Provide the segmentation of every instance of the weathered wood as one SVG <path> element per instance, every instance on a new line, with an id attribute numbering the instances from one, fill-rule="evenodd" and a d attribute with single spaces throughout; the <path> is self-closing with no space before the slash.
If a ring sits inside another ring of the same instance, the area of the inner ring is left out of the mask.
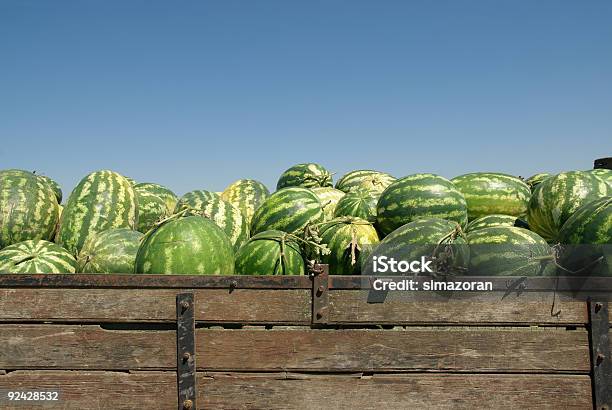
<path id="1" fill-rule="evenodd" d="M 462 328 L 458 327 L 420 328 L 409 327 L 405 330 L 315 330 L 302 328 L 274 330 L 252 329 L 196 329 L 196 353 L 199 370 L 232 371 L 293 371 L 338 372 L 370 371 L 383 372 L 403 371 L 552 372 L 589 373 L 589 350 L 587 332 L 582 329 L 570 331 L 557 328 Z M 50 325 L 0 325 L 0 369 L 110 369 L 114 370 L 173 369 L 176 365 L 176 344 L 175 333 L 171 331 L 111 331 L 92 326 Z"/>
<path id="2" fill-rule="evenodd" d="M 411 408 L 519 408 L 580 409 L 591 408 L 590 385 L 588 375 L 521 375 L 473 374 L 457 375 L 439 374 L 397 375 L 375 375 L 371 377 L 358 377 L 323 375 L 269 374 L 252 375 L 208 373 L 199 375 L 199 403 L 201 408 L 219 408 L 315 409 L 328 408 L 400 409 Z M 49 371 L 17 371 L 0 377 L 0 388 L 41 389 L 60 388 L 62 401 L 50 408 L 108 409 L 131 409 L 135 408 L 166 409 L 176 406 L 176 388 L 173 372 L 143 372 L 127 373 L 83 371 L 75 372 Z M 13 407 L 17 410 L 25 407 Z"/>
<path id="3" fill-rule="evenodd" d="M 0 290 L 0 322 L 50 321 L 75 322 L 176 322 L 175 297 L 182 290 L 162 289 L 65 289 L 43 288 L 14 288 Z M 310 290 L 284 290 L 238 289 L 232 291 L 219 289 L 201 289 L 195 291 L 197 321 L 220 323 L 271 324 L 309 324 L 311 312 Z"/>
<path id="4" fill-rule="evenodd" d="M 329 295 L 329 324 L 438 324 L 519 324 L 542 325 L 586 325 L 588 320 L 586 303 L 569 297 L 550 293 L 523 292 L 518 295 L 510 294 L 505 297 L 498 293 L 479 293 L 465 294 L 453 293 L 446 296 L 430 292 L 426 295 L 400 291 L 387 292 L 383 303 L 368 303 L 369 291 L 349 290 L 330 290 Z"/>

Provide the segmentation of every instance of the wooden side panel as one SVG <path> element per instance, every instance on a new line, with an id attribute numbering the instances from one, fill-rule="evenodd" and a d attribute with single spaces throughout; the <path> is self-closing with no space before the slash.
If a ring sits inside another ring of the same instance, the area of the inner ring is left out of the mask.
<path id="1" fill-rule="evenodd" d="M 171 322 L 176 321 L 175 296 L 182 290 L 160 289 L 92 289 L 16 288 L 14 289 L 0 289 L 0 322 L 47 321 L 80 322 Z M 235 323 L 310 324 L 311 304 L 310 290 L 236 289 L 232 291 L 220 289 L 201 289 L 195 291 L 196 320 L 201 321 L 221 323 Z"/>
<path id="2" fill-rule="evenodd" d="M 329 323 L 342 324 L 475 324 L 483 325 L 492 324 L 573 325 L 584 325 L 588 322 L 586 302 L 551 293 L 524 292 L 519 295 L 510 294 L 505 297 L 501 292 L 491 293 L 472 293 L 471 295 L 456 293 L 446 296 L 430 293 L 426 295 L 422 293 L 415 295 L 408 292 L 396 291 L 387 293 L 382 303 L 368 303 L 368 299 L 377 299 L 366 290 L 346 290 L 336 291 L 332 290 L 329 294 Z"/>
<path id="3" fill-rule="evenodd" d="M 587 334 L 583 329 L 568 331 L 556 328 L 408 328 L 404 330 L 315 330 L 302 328 L 265 330 L 261 329 L 196 329 L 196 350 L 198 368 L 204 370 L 233 371 L 311 371 L 317 372 L 392 371 L 557 372 L 587 373 L 589 369 L 589 356 Z M 1 325 L 0 330 L 0 369 L 97 369 L 122 370 L 175 368 L 176 341 L 174 331 L 110 331 L 94 326 L 46 325 Z"/>
<path id="4" fill-rule="evenodd" d="M 514 408 L 591 409 L 590 382 L 587 375 L 459 375 L 429 374 L 407 375 L 375 375 L 371 377 L 358 377 L 323 375 L 319 376 L 292 374 L 263 374 L 259 375 L 200 373 L 198 377 L 198 402 L 201 408 L 227 409 L 244 408 L 289 409 L 352 408 L 376 409 L 435 408 Z M 61 389 L 61 400 L 50 409 L 76 408 L 83 409 L 132 409 L 136 408 L 157 409 L 176 408 L 175 374 L 171 372 L 145 372 L 127 373 L 105 372 L 17 371 L 0 377 L 0 389 Z M 2 408 L 22 410 L 23 406 Z"/>

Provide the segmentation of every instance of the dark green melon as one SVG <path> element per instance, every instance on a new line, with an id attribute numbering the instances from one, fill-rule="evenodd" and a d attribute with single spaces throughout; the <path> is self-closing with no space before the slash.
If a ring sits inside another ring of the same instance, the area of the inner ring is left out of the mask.
<path id="1" fill-rule="evenodd" d="M 374 224 L 376 221 L 376 208 L 378 200 L 378 197 L 373 195 L 368 191 L 362 190 L 354 190 L 349 192 L 343 197 L 338 202 L 335 209 L 334 216 L 339 217 L 350 216 L 363 219 Z"/>
<path id="2" fill-rule="evenodd" d="M 356 170 L 348 173 L 338 180 L 336 184 L 336 188 L 347 193 L 356 190 L 364 190 L 375 196 L 379 196 L 388 186 L 396 180 L 396 178 L 386 173 L 372 170 Z"/>
<path id="3" fill-rule="evenodd" d="M 139 232 L 125 228 L 118 228 L 96 233 L 88 238 L 80 252 L 77 259 L 78 265 L 78 272 L 89 273 L 134 273 L 135 259 L 143 234 Z"/>
<path id="4" fill-rule="evenodd" d="M 381 195 L 377 204 L 377 225 L 381 232 L 385 235 L 405 224 L 420 218 L 439 218 L 457 222 L 464 228 L 467 224 L 467 205 L 463 194 L 456 188 L 452 182 L 440 176 L 432 174 L 415 174 L 400 179 L 389 185 Z"/>
<path id="5" fill-rule="evenodd" d="M 298 187 L 288 187 L 275 192 L 258 208 L 253 217 L 251 228 L 251 233 L 254 234 L 268 230 L 279 230 L 290 233 L 299 233 L 308 225 L 322 222 L 324 218 L 323 210 L 320 202 L 317 196 L 309 189 Z"/>
<path id="6" fill-rule="evenodd" d="M 321 203 L 323 209 L 324 215 L 325 220 L 329 220 L 333 219 L 335 210 L 337 205 L 339 201 L 345 194 L 344 192 L 334 188 L 328 187 L 317 187 L 311 189 L 319 199 Z"/>
<path id="7" fill-rule="evenodd" d="M 562 173 L 544 180 L 536 187 L 530 200 L 527 215 L 527 221 L 531 230 L 537 233 L 550 243 L 558 240 L 559 230 L 572 214 L 581 206 L 587 203 L 606 196 L 612 195 L 612 188 L 604 180 L 592 173 L 580 171 L 573 171 Z"/>
<path id="8" fill-rule="evenodd" d="M 62 198 L 62 191 L 60 185 L 55 181 L 49 177 L 44 175 L 37 175 L 37 176 L 48 184 L 53 191 L 56 197 L 58 205 L 59 204 L 61 204 Z"/>
<path id="9" fill-rule="evenodd" d="M 551 248 L 545 240 L 537 234 L 526 229 L 512 226 L 494 226 L 471 231 L 467 236 L 470 247 L 470 261 L 469 274 L 478 276 L 482 275 L 491 276 L 524 276 L 547 275 L 554 273 L 555 269 L 553 262 L 553 253 Z"/>
<path id="10" fill-rule="evenodd" d="M 306 188 L 323 187 L 331 187 L 333 186 L 331 173 L 319 164 L 313 163 L 305 163 L 295 165 L 285 171 L 280 177 L 277 183 L 277 190 L 288 187 L 302 187 Z"/>
<path id="11" fill-rule="evenodd" d="M 107 170 L 92 172 L 82 179 L 70 195 L 64 208 L 57 237 L 58 243 L 74 254 L 78 254 L 86 240 L 97 233 L 114 228 L 122 228 L 135 229 L 138 221 L 138 210 L 136 194 L 133 187 L 126 178 L 115 172 Z"/>
<path id="12" fill-rule="evenodd" d="M 479 229 L 486 228 L 494 226 L 517 226 L 525 228 L 529 228 L 528 227 L 527 223 L 523 220 L 515 216 L 510 215 L 496 214 L 484 216 L 471 221 L 468 225 L 466 229 L 466 233 Z"/>
<path id="13" fill-rule="evenodd" d="M 518 177 L 500 173 L 479 172 L 466 174 L 451 179 L 451 181 L 463 195 L 467 203 L 469 220 L 476 219 L 487 215 L 498 214 L 517 216 L 525 215 L 531 194 L 530 187 Z"/>
<path id="14" fill-rule="evenodd" d="M 59 273 L 74 273 L 77 267 L 77 263 L 73 256 L 66 250 L 60 246 L 45 240 L 28 240 L 19 243 L 13 244 L 5 248 L 0 251 L 0 273 L 29 273 L 36 274 Z"/>
<path id="15" fill-rule="evenodd" d="M 271 195 L 265 185 L 258 181 L 250 179 L 240 179 L 229 185 L 221 194 L 221 198 L 228 202 L 240 210 L 244 215 L 247 226 L 249 226 L 256 209 Z"/>
<path id="16" fill-rule="evenodd" d="M 153 274 L 189 274 L 230 275 L 234 273 L 234 252 L 231 242 L 223 230 L 216 224 L 207 218 L 199 216 L 188 216 L 167 221 L 148 233 L 144 238 L 138 250 L 136 258 L 136 273 Z"/>
<path id="17" fill-rule="evenodd" d="M 47 182 L 31 172 L 13 169 L 0 171 L 0 248 L 28 240 L 52 240 L 58 221 L 58 205 L 55 194 Z"/>
<path id="18" fill-rule="evenodd" d="M 270 230 L 261 232 L 249 239 L 247 243 L 240 248 L 236 254 L 235 261 L 235 273 L 239 275 L 304 275 L 305 271 L 305 266 L 299 245 L 294 236 L 285 232 L 274 230 Z"/>

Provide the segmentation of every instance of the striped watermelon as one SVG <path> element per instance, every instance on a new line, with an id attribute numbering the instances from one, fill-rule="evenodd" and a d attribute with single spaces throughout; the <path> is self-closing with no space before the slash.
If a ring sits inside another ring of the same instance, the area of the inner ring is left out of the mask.
<path id="1" fill-rule="evenodd" d="M 360 253 L 364 246 L 373 245 L 377 244 L 379 240 L 376 230 L 370 222 L 362 219 L 350 217 L 343 217 L 327 222 L 320 227 L 320 231 L 321 243 L 327 245 L 331 253 L 322 255 L 321 262 L 329 265 L 330 273 L 337 275 L 355 275 L 359 274 L 361 270 L 360 261 Z"/>
<path id="2" fill-rule="evenodd" d="M 612 275 L 612 196 L 607 196 L 583 205 L 564 223 L 559 234 L 559 239 L 562 244 L 566 244 L 563 254 L 561 265 L 572 271 L 579 271 L 583 274 L 600 275 Z M 603 257 L 600 261 L 596 261 Z"/>
<path id="3" fill-rule="evenodd" d="M 484 216 L 494 214 L 502 214 L 516 216 L 525 215 L 531 194 L 529 186 L 519 178 L 509 175 L 498 173 L 487 173 L 482 172 L 466 174 L 451 179 L 451 181 L 464 196 L 468 207 L 468 218 L 471 220 Z"/>
<path id="4" fill-rule="evenodd" d="M 374 195 L 379 195 L 392 183 L 397 180 L 396 178 L 386 173 L 372 170 L 356 170 L 348 173 L 338 180 L 336 184 L 336 188 L 347 193 L 354 190 L 364 190 L 369 192 Z"/>
<path id="5" fill-rule="evenodd" d="M 612 170 L 600 168 L 599 169 L 595 169 L 587 171 L 601 178 L 605 181 L 610 185 L 612 185 Z"/>
<path id="6" fill-rule="evenodd" d="M 154 274 L 195 274 L 230 275 L 234 273 L 234 253 L 231 242 L 223 230 L 210 220 L 200 216 L 188 216 L 167 221 L 145 235 L 137 253 L 135 273 Z"/>
<path id="7" fill-rule="evenodd" d="M 522 276 L 549 275 L 555 272 L 552 249 L 544 239 L 535 233 L 523 228 L 511 226 L 493 226 L 472 231 L 467 236 L 470 247 L 470 275 L 479 275 L 494 276 L 498 275 L 509 276 Z"/>
<path id="8" fill-rule="evenodd" d="M 19 170 L 2 170 L 0 174 L 0 248 L 31 239 L 36 239 L 52 240 L 58 221 L 58 205 L 55 194 L 47 182 L 30 172 Z"/>
<path id="9" fill-rule="evenodd" d="M 175 213 L 187 210 L 186 215 L 199 215 L 210 219 L 216 223 L 227 235 L 236 251 L 245 243 L 249 236 L 248 227 L 241 211 L 229 203 L 221 199 L 220 195 L 204 190 L 199 190 L 190 192 L 181 197 L 176 206 Z"/>
<path id="10" fill-rule="evenodd" d="M 133 178 L 126 176 L 123 177 L 131 184 L 129 185 L 135 186 L 137 183 Z"/>
<path id="11" fill-rule="evenodd" d="M 298 187 L 289 187 L 277 191 L 270 196 L 256 211 L 253 217 L 251 225 L 251 233 L 254 234 L 268 230 L 279 230 L 290 233 L 297 233 L 303 230 L 307 225 L 322 222 L 324 218 L 323 210 L 320 202 L 317 196 L 309 189 Z"/>
<path id="12" fill-rule="evenodd" d="M 418 218 L 431 217 L 446 219 L 457 222 L 462 226 L 467 225 L 467 205 L 464 197 L 449 180 L 437 175 L 424 173 L 411 175 L 400 179 L 390 185 L 382 194 L 377 204 L 377 226 L 384 235 L 388 234 L 399 227 Z"/>
<path id="13" fill-rule="evenodd" d="M 534 191 L 535 187 L 539 184 L 545 179 L 553 175 L 546 173 L 539 173 L 534 175 L 533 175 L 525 180 L 525 182 L 530 188 L 532 192 Z"/>
<path id="14" fill-rule="evenodd" d="M 77 258 L 78 268 L 78 272 L 91 273 L 134 273 L 134 268 L 136 255 L 143 235 L 142 233 L 125 228 L 118 228 L 99 232 L 89 237 L 86 241 Z"/>
<path id="15" fill-rule="evenodd" d="M 74 254 L 76 256 L 88 238 L 98 232 L 113 228 L 124 228 L 135 229 L 138 219 L 138 210 L 136 194 L 132 185 L 121 175 L 108 169 L 91 173 L 82 179 L 70 195 L 63 211 L 58 234 L 58 243 Z"/>
<path id="16" fill-rule="evenodd" d="M 293 235 L 277 230 L 270 230 L 261 232 L 253 237 L 236 253 L 235 262 L 235 273 L 239 275 L 304 275 L 305 271 L 305 265 L 298 242 L 294 239 Z"/>
<path id="17" fill-rule="evenodd" d="M 320 165 L 315 163 L 304 163 L 302 164 L 298 164 L 286 170 L 280 177 L 277 183 L 277 190 L 288 187 L 302 187 L 306 188 L 321 187 L 332 187 L 332 174 Z"/>
<path id="18" fill-rule="evenodd" d="M 37 175 L 38 177 L 48 184 L 53 191 L 56 197 L 58 205 L 59 204 L 61 204 L 62 198 L 62 191 L 60 185 L 55 181 L 47 176 L 43 175 Z"/>
<path id="19" fill-rule="evenodd" d="M 350 216 L 363 219 L 374 224 L 376 221 L 376 208 L 378 200 L 378 196 L 373 196 L 370 192 L 363 190 L 353 190 L 340 199 L 335 209 L 334 216 L 337 217 Z"/>
<path id="20" fill-rule="evenodd" d="M 173 212 L 178 201 L 176 194 L 169 189 L 161 185 L 154 183 L 140 183 L 133 186 L 137 192 L 146 192 L 160 198 L 164 201 L 166 209 L 166 215 L 171 215 Z"/>
<path id="21" fill-rule="evenodd" d="M 176 196 L 169 190 L 161 185 L 150 183 L 142 183 L 134 186 L 137 197 L 139 212 L 138 224 L 136 230 L 145 233 L 150 229 L 158 222 L 168 217 L 172 214 L 177 201 Z"/>
<path id="22" fill-rule="evenodd" d="M 562 173 L 546 179 L 536 187 L 530 200 L 527 215 L 527 221 L 531 229 L 549 242 L 557 241 L 559 231 L 568 218 L 581 206 L 592 201 L 612 194 L 612 187 L 608 186 L 606 182 L 592 173 L 579 171 L 571 171 Z"/>
<path id="23" fill-rule="evenodd" d="M 66 250 L 60 246 L 45 240 L 27 240 L 9 246 L 0 251 L 0 273 L 38 273 L 42 274 L 51 273 L 74 273 L 77 265 L 76 261 L 72 255 Z"/>
<path id="24" fill-rule="evenodd" d="M 319 199 L 323 208 L 325 220 L 329 220 L 333 219 L 335 210 L 338 202 L 345 194 L 344 192 L 330 187 L 318 187 L 310 189 L 315 193 Z"/>
<path id="25" fill-rule="evenodd" d="M 437 218 L 421 218 L 400 227 L 386 236 L 370 254 L 362 267 L 362 274 L 369 275 L 393 275 L 393 272 L 373 272 L 373 257 L 379 258 L 383 256 L 397 260 L 409 262 L 419 260 L 424 257 L 428 260 L 433 260 L 432 267 L 435 272 L 446 273 L 462 273 L 467 269 L 469 258 L 469 247 L 459 224 L 453 221 Z"/>
<path id="26" fill-rule="evenodd" d="M 221 198 L 228 202 L 240 210 L 244 215 L 247 226 L 249 226 L 256 209 L 271 195 L 265 185 L 258 181 L 250 179 L 240 179 L 229 185 L 221 194 Z"/>
<path id="27" fill-rule="evenodd" d="M 466 232 L 470 232 L 479 229 L 486 228 L 494 226 L 518 226 L 524 228 L 528 228 L 527 223 L 521 219 L 515 216 L 499 214 L 493 214 L 478 218 L 473 220 L 467 225 Z"/>

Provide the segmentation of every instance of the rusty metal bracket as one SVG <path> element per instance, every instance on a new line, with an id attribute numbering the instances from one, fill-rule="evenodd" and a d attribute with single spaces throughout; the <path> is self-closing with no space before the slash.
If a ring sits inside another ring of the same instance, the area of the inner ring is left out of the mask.
<path id="1" fill-rule="evenodd" d="M 324 325 L 328 323 L 329 315 L 329 266 L 325 264 L 316 264 L 312 269 L 310 275 L 312 282 L 312 304 L 311 325 L 313 326 Z"/>
<path id="2" fill-rule="evenodd" d="M 177 326 L 177 376 L 178 410 L 194 410 L 197 408 L 196 403 L 196 387 L 195 332 L 194 297 L 194 293 L 179 293 L 176 298 Z"/>
<path id="3" fill-rule="evenodd" d="M 593 400 L 594 408 L 598 410 L 608 410 L 612 408 L 612 360 L 610 348 L 610 339 L 609 335 L 610 327 L 608 316 L 609 312 L 607 301 L 599 301 L 587 300 L 589 323 L 589 337 L 591 368 L 591 376 Z"/>

